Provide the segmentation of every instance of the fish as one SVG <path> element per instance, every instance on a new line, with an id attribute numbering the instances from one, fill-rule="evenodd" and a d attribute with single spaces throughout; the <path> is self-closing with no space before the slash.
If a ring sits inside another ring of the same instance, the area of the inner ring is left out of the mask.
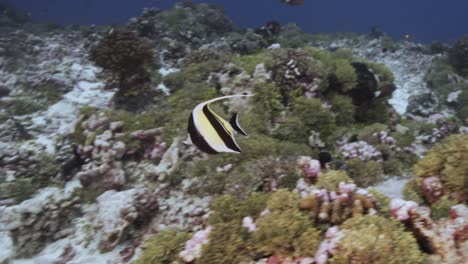
<path id="1" fill-rule="evenodd" d="M 245 94 L 241 95 L 233 95 L 218 97 L 198 104 L 192 111 L 188 121 L 187 131 L 189 134 L 191 142 L 199 149 L 204 152 L 209 154 L 228 153 L 241 153 L 241 150 L 234 137 L 235 132 L 245 136 L 247 135 L 244 130 L 240 126 L 237 113 L 234 113 L 230 120 L 227 121 L 214 112 L 210 107 L 210 104 L 214 102 L 226 99 L 238 97 L 246 97 L 253 96 L 253 94 Z"/>
<path id="2" fill-rule="evenodd" d="M 321 169 L 325 169 L 327 168 L 327 164 L 333 160 L 332 155 L 328 152 L 320 152 L 318 155 L 318 159 L 320 163 Z"/>
<path id="3" fill-rule="evenodd" d="M 281 0 L 281 2 L 282 2 L 289 5 L 300 5 L 304 4 L 304 0 Z"/>

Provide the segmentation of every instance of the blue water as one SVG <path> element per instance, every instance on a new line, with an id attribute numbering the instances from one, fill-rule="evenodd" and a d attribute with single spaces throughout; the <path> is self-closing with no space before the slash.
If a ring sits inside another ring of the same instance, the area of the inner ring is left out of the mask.
<path id="1" fill-rule="evenodd" d="M 463 35 L 468 33 L 468 0 L 394 0 L 390 1 L 368 0 L 304 0 L 305 4 L 301 6 L 288 6 L 277 0 L 206 0 L 193 2 L 207 2 L 216 4 L 224 7 L 227 13 L 239 27 L 256 27 L 269 20 L 276 20 L 282 23 L 295 22 L 304 30 L 312 33 L 323 32 L 368 32 L 372 26 L 377 25 L 394 38 L 399 39 L 406 34 L 412 34 L 418 42 L 428 43 L 433 41 L 452 42 Z M 38 21 L 70 24 L 103 24 L 124 23 L 130 18 L 139 14 L 142 7 L 155 6 L 163 9 L 172 7 L 176 1 L 172 0 L 10 0 L 13 4 L 31 13 L 33 19 Z"/>

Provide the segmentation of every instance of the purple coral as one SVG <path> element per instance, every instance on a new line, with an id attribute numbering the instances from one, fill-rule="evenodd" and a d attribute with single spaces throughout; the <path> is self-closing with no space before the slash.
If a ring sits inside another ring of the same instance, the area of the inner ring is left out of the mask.
<path id="1" fill-rule="evenodd" d="M 377 132 L 373 133 L 373 136 L 377 138 L 381 144 L 384 144 L 389 146 L 393 149 L 401 150 L 397 147 L 396 142 L 396 140 L 392 137 L 389 135 L 387 131 L 379 131 L 381 132 Z"/>
<path id="2" fill-rule="evenodd" d="M 364 141 L 359 141 L 355 142 L 349 143 L 342 145 L 339 150 L 341 155 L 348 159 L 357 158 L 358 158 L 364 161 L 373 160 L 382 161 L 382 156 L 381 152 L 376 149 L 376 148 Z"/>

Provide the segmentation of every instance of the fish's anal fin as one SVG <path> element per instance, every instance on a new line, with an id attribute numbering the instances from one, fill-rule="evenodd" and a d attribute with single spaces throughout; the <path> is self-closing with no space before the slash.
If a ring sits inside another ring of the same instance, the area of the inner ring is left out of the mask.
<path id="1" fill-rule="evenodd" d="M 238 120 L 238 114 L 236 113 L 234 113 L 229 122 L 233 129 L 239 133 L 245 136 L 247 136 L 247 135 L 240 126 Z"/>

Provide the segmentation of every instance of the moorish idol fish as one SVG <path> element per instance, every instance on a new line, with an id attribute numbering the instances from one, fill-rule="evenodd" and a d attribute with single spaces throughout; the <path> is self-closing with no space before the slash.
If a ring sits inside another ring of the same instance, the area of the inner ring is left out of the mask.
<path id="1" fill-rule="evenodd" d="M 224 96 L 212 99 L 201 103 L 196 106 L 192 112 L 188 121 L 188 128 L 187 130 L 190 136 L 192 143 L 200 149 L 200 150 L 209 154 L 215 154 L 223 152 L 236 153 L 242 153 L 234 138 L 234 131 L 246 136 L 246 134 L 239 125 L 237 112 L 233 115 L 229 122 L 224 119 L 211 110 L 210 103 L 221 100 L 230 98 L 251 96 L 253 95 L 231 95 L 229 96 Z"/>

